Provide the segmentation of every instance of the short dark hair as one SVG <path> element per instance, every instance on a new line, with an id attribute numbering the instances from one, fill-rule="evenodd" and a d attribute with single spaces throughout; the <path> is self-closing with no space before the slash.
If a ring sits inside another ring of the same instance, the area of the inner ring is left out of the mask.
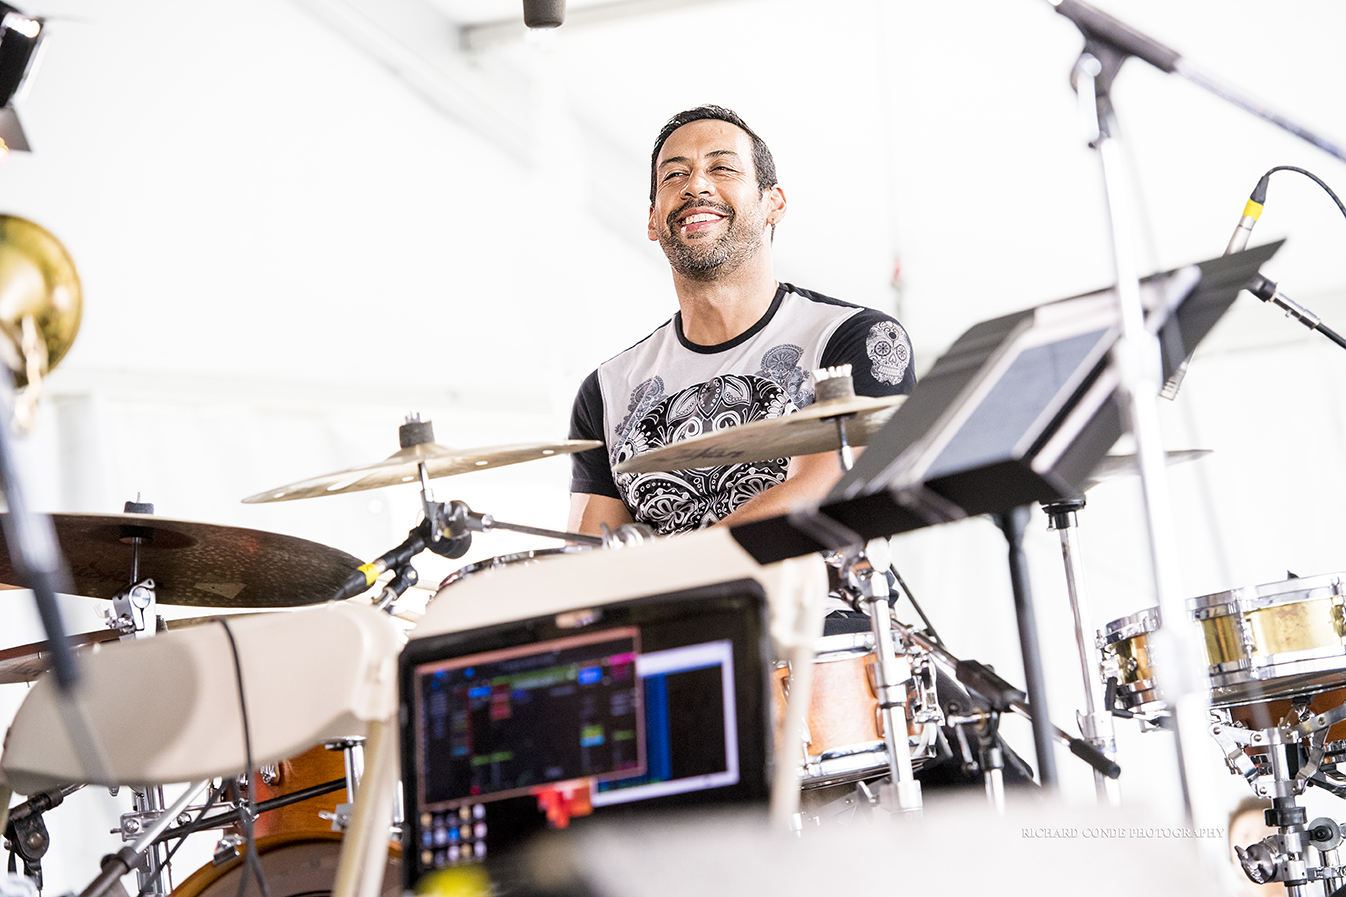
<path id="1" fill-rule="evenodd" d="M 701 120 L 716 120 L 726 122 L 744 131 L 750 138 L 752 146 L 752 159 L 756 174 L 759 191 L 764 192 L 778 184 L 773 157 L 765 142 L 733 111 L 720 106 L 707 104 L 678 113 L 668 120 L 659 133 L 651 155 L 650 202 L 654 202 L 657 180 L 657 162 L 660 151 L 671 134 L 680 127 Z"/>

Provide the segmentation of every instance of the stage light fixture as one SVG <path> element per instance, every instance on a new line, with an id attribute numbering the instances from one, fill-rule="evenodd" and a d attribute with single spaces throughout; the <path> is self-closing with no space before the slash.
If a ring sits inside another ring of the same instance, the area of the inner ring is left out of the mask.
<path id="1" fill-rule="evenodd" d="M 0 2 L 0 149 L 6 151 L 28 151 L 29 147 L 21 126 L 11 104 L 35 68 L 39 49 L 46 32 L 43 21 L 22 12 L 8 4 Z"/>

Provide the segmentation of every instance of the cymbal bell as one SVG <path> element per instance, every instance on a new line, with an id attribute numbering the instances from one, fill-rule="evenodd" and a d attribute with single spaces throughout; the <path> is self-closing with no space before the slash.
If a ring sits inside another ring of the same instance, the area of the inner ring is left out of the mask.
<path id="1" fill-rule="evenodd" d="M 244 528 L 168 519 L 146 514 L 51 514 L 57 538 L 69 566 L 75 594 L 110 600 L 130 585 L 133 550 L 130 537 L 141 536 L 138 578 L 155 580 L 157 604 L 210 607 L 287 607 L 327 602 L 362 561 L 347 553 L 303 538 Z M 0 583 L 19 584 L 7 550 L 0 557 Z"/>
<path id="2" fill-rule="evenodd" d="M 408 446 L 381 461 L 320 476 L 261 492 L 243 499 L 243 503 L 260 503 L 292 500 L 366 490 L 415 482 L 419 480 L 419 465 L 424 463 L 429 477 L 438 478 L 577 452 L 600 447 L 602 442 L 594 440 L 566 440 L 561 442 L 514 444 L 467 450 L 455 449 L 429 442 Z"/>
<path id="3" fill-rule="evenodd" d="M 615 473 L 639 473 L 719 466 L 811 454 L 840 449 L 841 443 L 836 420 L 844 417 L 847 443 L 854 446 L 865 445 L 872 434 L 885 425 L 906 397 L 900 396 L 878 397 L 854 396 L 818 401 L 797 412 L 701 435 L 637 455 L 614 466 Z"/>

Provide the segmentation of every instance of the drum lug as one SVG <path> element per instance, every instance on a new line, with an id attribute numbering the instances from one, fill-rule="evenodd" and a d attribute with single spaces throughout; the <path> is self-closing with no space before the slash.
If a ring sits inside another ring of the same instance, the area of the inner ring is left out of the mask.
<path id="1" fill-rule="evenodd" d="M 348 828 L 353 810 L 353 803 L 344 803 L 336 805 L 335 812 L 319 811 L 317 815 L 321 818 L 331 822 L 331 831 L 336 832 L 345 832 Z"/>
<path id="2" fill-rule="evenodd" d="M 264 764 L 259 768 L 258 773 L 260 781 L 268 785 L 276 785 L 281 781 L 282 775 L 280 766 L 276 764 Z"/>

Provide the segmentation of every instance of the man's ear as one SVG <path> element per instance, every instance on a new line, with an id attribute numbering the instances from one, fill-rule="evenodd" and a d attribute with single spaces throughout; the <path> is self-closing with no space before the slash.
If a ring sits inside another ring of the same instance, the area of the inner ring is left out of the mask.
<path id="1" fill-rule="evenodd" d="M 787 207 L 787 203 L 784 191 L 778 184 L 767 190 L 767 198 L 769 203 L 767 221 L 773 225 L 777 223 L 784 217 Z"/>

